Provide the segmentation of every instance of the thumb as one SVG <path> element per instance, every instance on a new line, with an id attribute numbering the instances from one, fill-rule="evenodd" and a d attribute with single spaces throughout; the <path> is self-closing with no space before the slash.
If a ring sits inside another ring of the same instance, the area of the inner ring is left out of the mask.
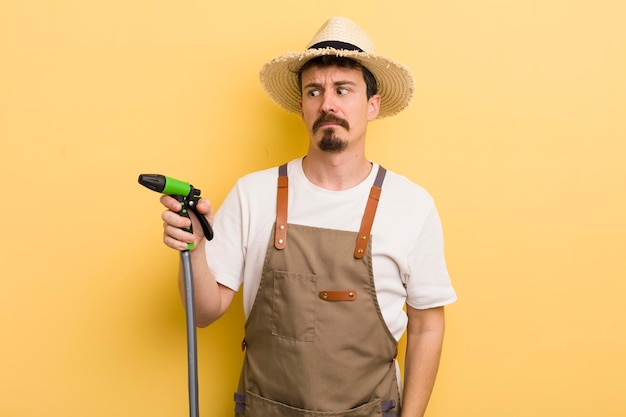
<path id="1" fill-rule="evenodd" d="M 196 206 L 196 210 L 200 213 L 204 215 L 208 215 L 212 218 L 213 212 L 212 206 L 209 200 L 205 198 L 200 198 Z"/>

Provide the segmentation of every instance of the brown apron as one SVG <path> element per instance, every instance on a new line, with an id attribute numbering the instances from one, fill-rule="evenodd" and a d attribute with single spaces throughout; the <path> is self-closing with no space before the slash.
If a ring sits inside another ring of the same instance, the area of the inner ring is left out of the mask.
<path id="1" fill-rule="evenodd" d="M 376 297 L 372 267 L 370 232 L 385 173 L 384 168 L 380 168 L 369 198 L 359 233 L 287 224 L 287 194 L 288 184 L 286 165 L 279 167 L 279 183 L 276 228 L 268 246 L 259 289 L 245 327 L 246 332 L 244 345 L 247 349 L 238 391 L 235 395 L 236 416 L 255 417 L 394 417 L 401 414 L 395 360 L 398 344 L 384 322 Z"/>

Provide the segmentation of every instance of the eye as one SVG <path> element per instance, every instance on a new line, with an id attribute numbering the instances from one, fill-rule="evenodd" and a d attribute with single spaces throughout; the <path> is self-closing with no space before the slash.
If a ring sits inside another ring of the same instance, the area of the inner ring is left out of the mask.
<path id="1" fill-rule="evenodd" d="M 309 90 L 308 95 L 308 96 L 312 97 L 316 97 L 320 95 L 320 91 L 318 90 Z"/>
<path id="2" fill-rule="evenodd" d="M 340 95 L 344 95 L 348 93 L 349 92 L 348 88 L 342 87 L 341 87 L 337 89 L 337 93 Z"/>

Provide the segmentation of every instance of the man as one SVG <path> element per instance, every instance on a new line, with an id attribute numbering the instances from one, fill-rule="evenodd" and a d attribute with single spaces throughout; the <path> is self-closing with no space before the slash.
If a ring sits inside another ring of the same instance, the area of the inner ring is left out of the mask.
<path id="1" fill-rule="evenodd" d="M 169 196 L 162 196 L 165 244 L 180 251 L 193 241 L 196 248 L 191 253 L 194 277 L 197 324 L 203 328 L 219 318 L 230 305 L 236 291 L 243 285 L 246 320 L 245 346 L 246 353 L 238 391 L 235 395 L 237 416 L 257 417 L 334 416 L 423 416 L 429 399 L 438 367 L 444 330 L 443 306 L 457 299 L 446 270 L 441 227 L 435 205 L 425 189 L 367 159 L 364 152 L 367 125 L 378 118 L 395 114 L 407 106 L 413 93 L 414 81 L 406 66 L 375 54 L 371 39 L 349 19 L 333 17 L 321 27 L 305 51 L 288 53 L 269 61 L 261 70 L 261 83 L 272 99 L 288 111 L 300 114 L 310 139 L 307 155 L 280 167 L 249 174 L 239 180 L 214 218 L 215 239 L 207 244 L 195 219 L 194 235 L 182 230 L 191 221 L 176 214 L 181 205 Z M 397 342 L 407 330 L 407 346 L 402 397 L 396 360 Z M 202 199 L 196 208 L 213 223 L 213 212 L 209 200 Z"/>

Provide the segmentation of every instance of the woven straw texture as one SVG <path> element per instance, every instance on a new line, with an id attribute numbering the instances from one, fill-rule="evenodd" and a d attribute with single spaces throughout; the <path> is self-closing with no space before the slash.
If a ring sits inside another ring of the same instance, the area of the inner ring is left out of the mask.
<path id="1" fill-rule="evenodd" d="M 332 17 L 318 31 L 308 45 L 306 50 L 301 52 L 288 52 L 271 60 L 264 65 L 260 72 L 260 81 L 263 88 L 275 102 L 288 112 L 296 113 L 300 112 L 299 102 L 302 96 L 297 83 L 297 72 L 307 61 L 318 56 L 331 55 L 351 58 L 358 62 L 372 72 L 378 84 L 378 93 L 381 97 L 381 102 L 379 118 L 391 116 L 396 114 L 408 106 L 413 95 L 415 86 L 415 81 L 408 67 L 403 64 L 382 56 L 376 55 L 374 45 L 368 35 L 349 19 L 341 17 Z M 337 41 L 352 44 L 364 52 L 334 48 L 307 49 L 316 44 L 324 41 Z"/>

